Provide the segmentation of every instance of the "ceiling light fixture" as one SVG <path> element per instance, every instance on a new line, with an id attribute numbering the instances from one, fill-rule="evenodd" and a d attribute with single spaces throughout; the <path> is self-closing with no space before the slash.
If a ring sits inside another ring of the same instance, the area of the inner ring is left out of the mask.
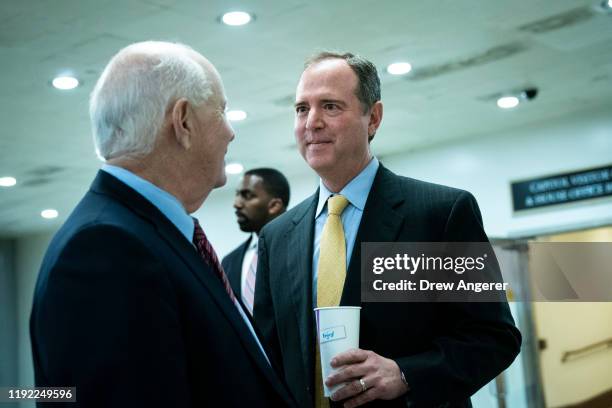
<path id="1" fill-rule="evenodd" d="M 70 90 L 75 88 L 79 85 L 79 81 L 75 77 L 69 76 L 58 76 L 52 80 L 52 85 L 56 88 L 62 90 Z"/>
<path id="2" fill-rule="evenodd" d="M 239 26 L 247 24 L 252 20 L 252 16 L 248 13 L 240 11 L 235 11 L 233 12 L 229 12 L 222 15 L 221 20 L 224 24 L 232 26 Z"/>
<path id="3" fill-rule="evenodd" d="M 412 68 L 411 64 L 406 62 L 396 62 L 398 63 L 393 63 L 389 65 L 388 64 L 387 71 L 388 73 L 394 75 L 404 75 L 410 72 Z"/>
<path id="4" fill-rule="evenodd" d="M 515 96 L 506 96 L 499 98 L 497 101 L 497 105 L 499 108 L 506 109 L 510 109 L 515 107 L 519 105 L 519 98 Z"/>
<path id="5" fill-rule="evenodd" d="M 244 169 L 243 165 L 239 163 L 230 163 L 225 166 L 225 169 L 226 173 L 231 174 L 241 174 Z"/>
<path id="6" fill-rule="evenodd" d="M 247 118 L 247 113 L 244 111 L 240 110 L 231 110 L 226 113 L 227 117 L 230 121 L 241 121 Z"/>
<path id="7" fill-rule="evenodd" d="M 41 212 L 41 217 L 45 218 L 46 219 L 53 219 L 58 217 L 58 211 L 54 209 L 46 209 L 42 211 Z"/>
<path id="8" fill-rule="evenodd" d="M 15 185 L 16 185 L 17 180 L 13 177 L 8 176 L 6 177 L 0 177 L 0 186 L 3 187 L 11 187 Z"/>

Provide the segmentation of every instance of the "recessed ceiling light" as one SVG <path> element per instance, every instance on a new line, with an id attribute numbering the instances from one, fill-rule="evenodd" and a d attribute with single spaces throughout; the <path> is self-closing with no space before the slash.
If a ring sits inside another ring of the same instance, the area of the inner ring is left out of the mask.
<path id="1" fill-rule="evenodd" d="M 387 72 L 393 75 L 402 75 L 406 74 L 410 72 L 412 68 L 411 64 L 406 62 L 396 62 L 398 63 L 393 63 L 387 66 Z"/>
<path id="2" fill-rule="evenodd" d="M 241 121 L 247 118 L 247 113 L 244 111 L 240 110 L 231 110 L 226 113 L 227 117 L 230 121 Z"/>
<path id="3" fill-rule="evenodd" d="M 58 217 L 58 211 L 54 209 L 46 209 L 41 212 L 41 217 L 45 218 L 46 219 L 53 219 Z"/>
<path id="4" fill-rule="evenodd" d="M 250 14 L 245 12 L 239 11 L 232 12 L 224 13 L 221 19 L 226 25 L 235 26 L 239 26 L 244 25 L 250 22 L 252 18 Z"/>
<path id="5" fill-rule="evenodd" d="M 13 177 L 7 176 L 9 177 L 0 177 L 0 186 L 3 187 L 10 187 L 15 185 L 17 181 L 15 181 L 17 180 Z"/>
<path id="6" fill-rule="evenodd" d="M 503 109 L 509 109 L 518 106 L 519 102 L 519 101 L 518 97 L 514 96 L 505 96 L 507 97 L 502 97 L 497 100 L 497 106 Z"/>
<path id="7" fill-rule="evenodd" d="M 244 167 L 239 163 L 230 163 L 225 166 L 225 171 L 229 174 L 240 174 L 244 169 Z"/>
<path id="8" fill-rule="evenodd" d="M 79 84 L 79 80 L 74 77 L 70 76 L 58 76 L 52 80 L 52 85 L 56 88 L 62 90 L 68 90 L 76 88 Z"/>

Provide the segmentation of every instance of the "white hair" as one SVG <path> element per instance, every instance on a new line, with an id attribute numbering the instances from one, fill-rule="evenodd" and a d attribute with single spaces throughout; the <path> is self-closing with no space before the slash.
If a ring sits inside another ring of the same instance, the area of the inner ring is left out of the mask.
<path id="1" fill-rule="evenodd" d="M 125 156 L 144 156 L 152 151 L 169 105 L 184 96 L 191 104 L 198 105 L 206 101 L 213 91 L 208 73 L 195 58 L 198 54 L 185 44 L 148 41 L 132 44 L 122 49 L 111 59 L 98 80 L 90 98 L 89 111 L 94 142 L 98 156 L 104 160 Z"/>

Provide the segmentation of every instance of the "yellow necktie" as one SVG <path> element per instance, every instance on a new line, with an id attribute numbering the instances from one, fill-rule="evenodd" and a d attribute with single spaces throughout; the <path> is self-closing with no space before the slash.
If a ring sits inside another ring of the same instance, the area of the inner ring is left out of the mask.
<path id="1" fill-rule="evenodd" d="M 322 232 L 318 264 L 317 287 L 317 307 L 339 306 L 346 275 L 346 247 L 341 215 L 348 204 L 348 200 L 343 195 L 336 195 L 328 198 L 328 216 Z M 317 338 L 316 347 L 316 361 L 315 374 L 316 394 L 315 407 L 320 408 L 329 408 L 329 401 L 323 394 L 323 388 L 318 341 Z"/>

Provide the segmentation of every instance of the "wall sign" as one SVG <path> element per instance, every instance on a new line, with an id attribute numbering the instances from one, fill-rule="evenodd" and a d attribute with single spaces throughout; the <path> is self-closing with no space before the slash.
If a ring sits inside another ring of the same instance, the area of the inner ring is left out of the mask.
<path id="1" fill-rule="evenodd" d="M 511 183 L 514 212 L 518 211 L 555 205 L 608 196 L 612 196 L 612 164 L 605 166 L 568 173 L 530 179 Z"/>

